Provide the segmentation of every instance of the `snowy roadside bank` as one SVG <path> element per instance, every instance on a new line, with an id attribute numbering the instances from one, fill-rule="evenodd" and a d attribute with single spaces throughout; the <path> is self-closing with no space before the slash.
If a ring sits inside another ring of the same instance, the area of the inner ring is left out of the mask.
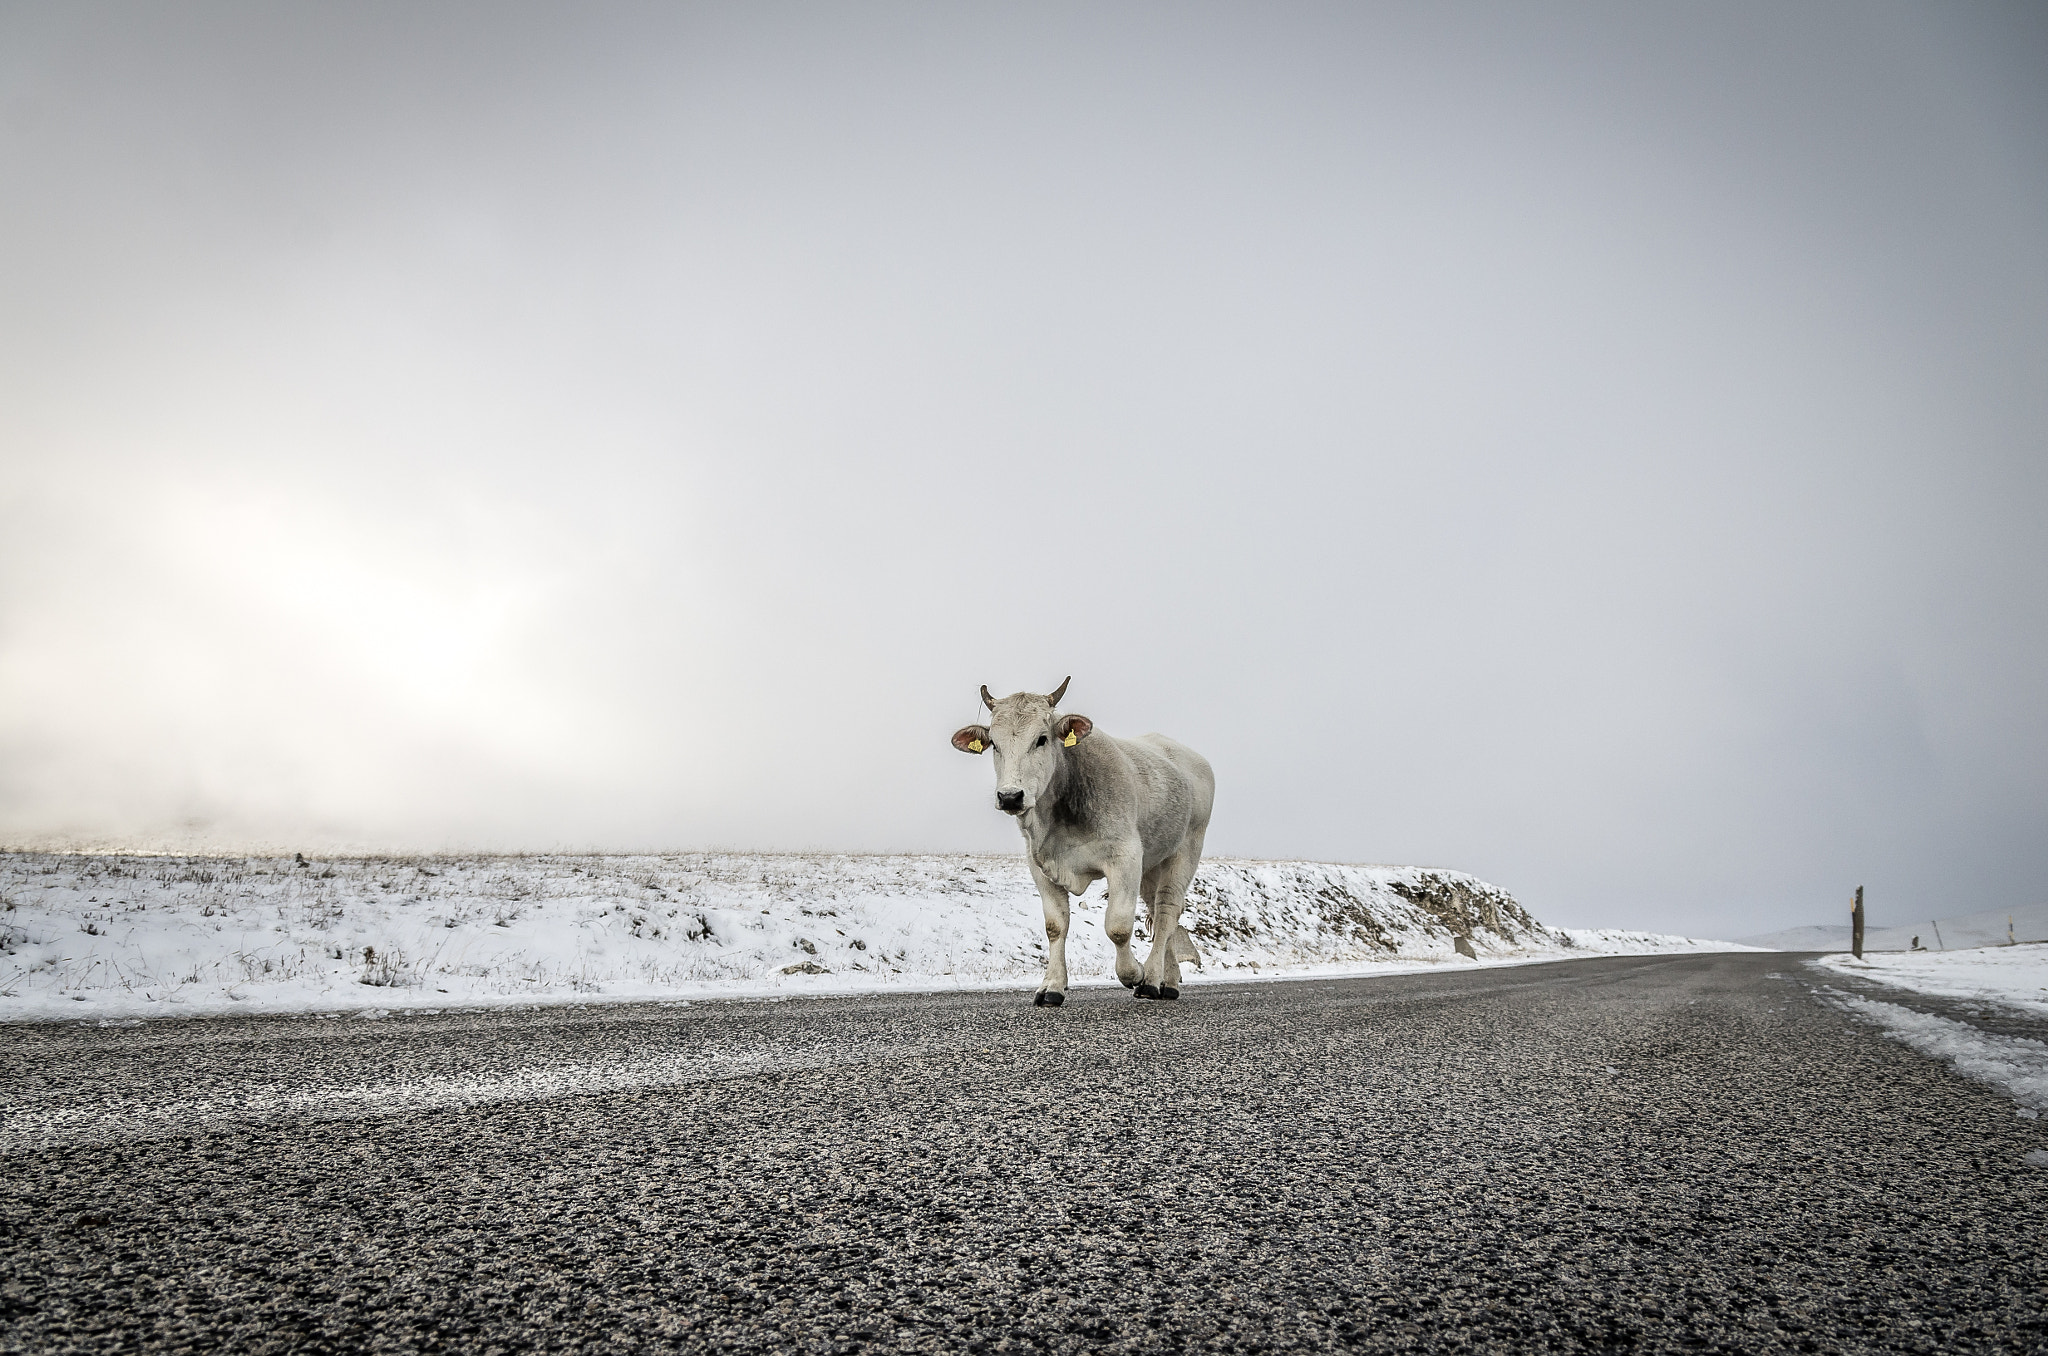
<path id="1" fill-rule="evenodd" d="M 1044 941 L 1036 892 L 1017 856 L 684 853 L 680 854 L 293 858 L 0 853 L 0 1021 L 448 1008 L 490 1005 L 766 997 L 893 990 L 1031 988 L 1042 972 Z M 1752 948 L 1641 933 L 1546 928 L 1502 890 L 1460 873 L 1419 868 L 1221 860 L 1206 862 L 1191 892 L 1190 926 L 1207 962 L 1194 983 L 1268 975 L 1352 974 L 1562 958 Z M 1100 886 L 1077 902 L 1068 961 L 1078 984 L 1113 983 Z"/>

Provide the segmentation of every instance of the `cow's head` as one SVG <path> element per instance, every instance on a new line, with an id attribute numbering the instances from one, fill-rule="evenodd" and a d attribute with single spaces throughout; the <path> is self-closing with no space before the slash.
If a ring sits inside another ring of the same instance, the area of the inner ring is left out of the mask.
<path id="1" fill-rule="evenodd" d="M 992 698 L 984 684 L 980 697 L 991 713 L 988 725 L 970 725 L 954 733 L 953 747 L 974 755 L 993 750 L 995 760 L 997 808 L 1016 816 L 1029 811 L 1046 791 L 1065 752 L 1092 733 L 1092 723 L 1086 716 L 1059 713 L 1054 709 L 1071 681 L 1069 677 L 1051 694 L 1016 693 L 999 700 Z"/>

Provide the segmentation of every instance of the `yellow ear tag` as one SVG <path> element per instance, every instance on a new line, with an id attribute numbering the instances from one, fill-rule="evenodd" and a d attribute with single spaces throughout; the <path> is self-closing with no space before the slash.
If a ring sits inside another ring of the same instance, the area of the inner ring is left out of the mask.
<path id="1" fill-rule="evenodd" d="M 1070 748 L 1075 746 L 1078 741 L 1078 737 L 1076 733 L 1070 731 L 1063 740 L 1063 745 Z"/>
<path id="2" fill-rule="evenodd" d="M 983 751 L 984 747 L 983 742 L 978 739 L 970 740 L 969 747 L 970 751 L 977 754 Z"/>

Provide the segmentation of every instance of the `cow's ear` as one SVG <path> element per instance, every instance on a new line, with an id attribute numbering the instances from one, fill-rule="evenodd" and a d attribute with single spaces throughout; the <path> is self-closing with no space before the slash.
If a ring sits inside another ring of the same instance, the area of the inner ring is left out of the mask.
<path id="1" fill-rule="evenodd" d="M 979 754 L 985 751 L 991 744 L 989 728 L 982 725 L 970 725 L 955 732 L 951 740 L 953 746 L 963 752 Z"/>
<path id="2" fill-rule="evenodd" d="M 1054 734 L 1061 744 L 1067 747 L 1072 747 L 1092 733 L 1093 723 L 1089 718 L 1076 714 L 1069 714 L 1061 717 L 1054 725 Z"/>

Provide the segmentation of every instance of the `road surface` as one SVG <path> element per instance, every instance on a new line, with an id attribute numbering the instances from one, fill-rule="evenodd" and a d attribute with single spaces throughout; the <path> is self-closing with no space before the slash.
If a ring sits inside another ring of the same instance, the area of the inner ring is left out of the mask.
<path id="1" fill-rule="evenodd" d="M 1032 1009 L 1027 993 L 624 1006 L 508 1013 L 0 1027 L 0 1348 L 9 1351 L 1496 1351 L 2048 1351 L 2048 1172 L 2023 1160 L 2048 1141 L 2048 1124 L 1820 1002 L 1796 957 L 1742 954 L 1584 961 L 1355 980 L 1194 986 L 1178 1004 L 1135 1003 L 1120 990 L 1077 989 L 1063 1009 Z"/>

